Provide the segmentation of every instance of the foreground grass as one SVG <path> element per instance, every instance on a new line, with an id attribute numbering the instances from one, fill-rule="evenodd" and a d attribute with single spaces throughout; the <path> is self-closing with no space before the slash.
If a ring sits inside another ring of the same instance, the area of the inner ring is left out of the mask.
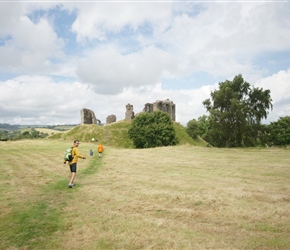
<path id="1" fill-rule="evenodd" d="M 118 149 L 105 146 L 105 155 L 101 160 L 96 156 L 89 158 L 89 149 L 96 151 L 96 143 L 81 143 L 80 152 L 88 157 L 87 161 L 80 160 L 76 187 L 72 189 L 67 188 L 69 173 L 68 168 L 62 166 L 63 151 L 71 144 L 66 141 L 36 140 L 38 141 L 1 142 L 0 210 L 0 249 L 289 249 L 290 243 L 290 163 L 289 150 L 279 149 L 221 149 L 183 146 L 148 149 Z"/>

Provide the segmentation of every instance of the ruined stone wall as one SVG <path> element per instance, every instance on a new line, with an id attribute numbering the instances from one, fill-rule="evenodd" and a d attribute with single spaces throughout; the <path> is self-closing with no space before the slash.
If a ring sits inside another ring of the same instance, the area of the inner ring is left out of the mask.
<path id="1" fill-rule="evenodd" d="M 108 124 L 116 122 L 116 119 L 117 121 L 116 115 L 109 115 L 106 119 L 106 124 Z"/>
<path id="2" fill-rule="evenodd" d="M 153 104 L 151 103 L 146 103 L 144 107 L 143 112 L 147 112 L 151 113 L 154 112 L 153 108 Z"/>
<path id="3" fill-rule="evenodd" d="M 81 115 L 81 124 L 97 124 L 97 120 L 95 115 L 93 111 L 89 109 L 84 108 L 80 111 Z"/>
<path id="4" fill-rule="evenodd" d="M 143 112 L 147 112 L 151 113 L 158 110 L 168 113 L 172 120 L 176 122 L 176 108 L 174 103 L 168 99 L 164 100 L 157 100 L 156 102 L 152 103 L 146 103 L 144 107 Z M 97 124 L 102 125 L 101 121 L 97 119 L 93 111 L 89 109 L 84 108 L 80 111 L 81 115 L 81 124 Z M 125 120 L 131 121 L 130 120 L 134 119 L 135 115 L 134 111 L 133 110 L 133 105 L 132 105 L 128 103 L 126 106 Z M 109 115 L 106 120 L 106 123 L 109 124 L 117 121 L 116 115 Z"/>
<path id="5" fill-rule="evenodd" d="M 159 110 L 165 112 L 169 114 L 173 121 L 176 121 L 176 108 L 174 103 L 168 99 L 164 100 L 157 100 L 157 101 L 153 103 L 149 103 L 145 104 L 145 106 L 143 110 L 144 112 L 148 112 L 150 113 Z"/>
<path id="6" fill-rule="evenodd" d="M 132 120 L 135 116 L 133 109 L 133 105 L 132 105 L 128 103 L 126 106 L 125 120 Z"/>

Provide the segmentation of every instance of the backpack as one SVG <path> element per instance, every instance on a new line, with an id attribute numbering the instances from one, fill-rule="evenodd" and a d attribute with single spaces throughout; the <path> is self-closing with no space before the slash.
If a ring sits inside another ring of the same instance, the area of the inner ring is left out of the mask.
<path id="1" fill-rule="evenodd" d="M 72 161 L 73 158 L 72 153 L 72 148 L 74 147 L 71 147 L 69 148 L 65 151 L 64 158 L 65 161 L 70 161 L 68 162 Z"/>

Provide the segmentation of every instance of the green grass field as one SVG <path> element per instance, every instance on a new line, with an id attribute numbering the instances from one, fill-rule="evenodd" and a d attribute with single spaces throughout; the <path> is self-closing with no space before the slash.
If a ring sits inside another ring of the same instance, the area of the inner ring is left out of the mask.
<path id="1" fill-rule="evenodd" d="M 185 145 L 147 149 L 124 149 L 105 145 L 104 157 L 100 159 L 96 155 L 97 143 L 81 142 L 78 150 L 88 159 L 79 161 L 76 187 L 68 190 L 69 168 L 62 165 L 63 151 L 73 143 L 65 139 L 59 140 L 43 139 L 39 140 L 9 141 L 1 142 L 0 209 L 0 249 L 92 249 L 280 249 L 290 249 L 290 153 L 288 149 L 269 148 L 265 149 L 219 149 Z M 95 155 L 89 158 L 89 149 L 94 149 Z"/>

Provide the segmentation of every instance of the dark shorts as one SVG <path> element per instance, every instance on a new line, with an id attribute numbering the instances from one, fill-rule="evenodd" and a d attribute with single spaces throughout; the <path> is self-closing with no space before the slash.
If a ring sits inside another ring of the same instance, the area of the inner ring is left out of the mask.
<path id="1" fill-rule="evenodd" d="M 69 164 L 71 172 L 77 172 L 77 163 L 74 163 L 70 165 Z"/>

